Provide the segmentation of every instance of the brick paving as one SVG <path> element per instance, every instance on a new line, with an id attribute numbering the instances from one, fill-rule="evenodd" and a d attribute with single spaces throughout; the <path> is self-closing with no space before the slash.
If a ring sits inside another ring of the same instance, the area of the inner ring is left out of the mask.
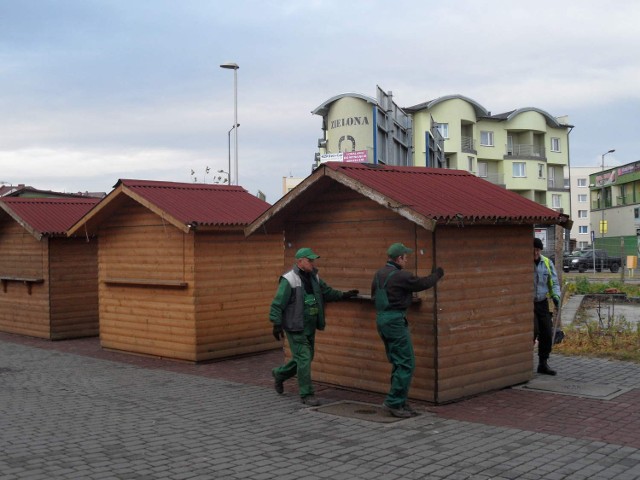
<path id="1" fill-rule="evenodd" d="M 601 400 L 589 399 L 572 396 L 508 389 L 470 399 L 455 404 L 428 408 L 440 417 L 532 431 L 614 443 L 640 449 L 640 387 L 610 400 Z"/>
<path id="2" fill-rule="evenodd" d="M 619 385 L 630 390 L 607 401 L 521 389 L 505 389 L 444 406 L 418 404 L 424 415 L 388 425 L 320 413 L 301 406 L 292 381 L 285 384 L 285 396 L 274 393 L 269 369 L 283 360 L 281 351 L 197 365 L 106 351 L 95 338 L 54 342 L 0 333 L 0 479 L 282 479 L 475 479 L 479 480 L 640 479 L 640 364 L 554 355 L 551 363 L 567 381 Z M 354 400 L 379 404 L 384 396 L 318 385 L 317 394 L 325 401 Z"/>

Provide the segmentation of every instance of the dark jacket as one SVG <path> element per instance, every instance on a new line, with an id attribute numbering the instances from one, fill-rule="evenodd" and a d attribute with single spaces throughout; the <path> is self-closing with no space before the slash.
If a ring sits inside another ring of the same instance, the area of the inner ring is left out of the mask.
<path id="1" fill-rule="evenodd" d="M 391 272 L 396 271 L 388 280 L 386 288 L 389 305 L 388 310 L 406 310 L 410 306 L 412 298 L 412 293 L 429 289 L 435 285 L 440 278 L 435 273 L 425 277 L 419 277 L 405 270 L 399 265 L 392 261 L 388 261 L 386 265 L 377 271 L 372 282 L 371 289 L 371 297 L 375 299 L 376 285 L 377 278 L 381 288 Z"/>

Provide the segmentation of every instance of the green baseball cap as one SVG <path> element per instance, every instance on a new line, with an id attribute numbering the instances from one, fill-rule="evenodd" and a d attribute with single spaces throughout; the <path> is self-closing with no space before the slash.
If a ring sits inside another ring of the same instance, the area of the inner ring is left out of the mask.
<path id="1" fill-rule="evenodd" d="M 303 248 L 300 248 L 296 253 L 295 258 L 298 259 L 303 258 L 307 258 L 313 260 L 319 258 L 320 256 L 314 253 L 311 248 L 305 248 L 307 247 Z"/>
<path id="2" fill-rule="evenodd" d="M 405 254 L 411 253 L 414 251 L 401 243 L 394 243 L 388 248 L 387 253 L 390 258 L 396 258 Z"/>

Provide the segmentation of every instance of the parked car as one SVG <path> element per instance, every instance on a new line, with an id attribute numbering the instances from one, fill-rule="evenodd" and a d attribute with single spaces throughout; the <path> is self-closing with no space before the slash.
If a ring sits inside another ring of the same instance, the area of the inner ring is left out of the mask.
<path id="1" fill-rule="evenodd" d="M 605 250 L 597 250 L 588 250 L 578 257 L 571 260 L 571 269 L 576 269 L 581 273 L 585 272 L 586 270 L 594 268 L 598 273 L 604 269 L 608 269 L 613 273 L 618 272 L 622 262 L 620 257 L 609 256 Z M 594 252 L 595 254 L 595 263 L 594 260 Z"/>
<path id="2" fill-rule="evenodd" d="M 593 249 L 590 247 L 571 251 L 571 252 L 565 254 L 563 258 L 563 271 L 568 272 L 573 269 L 577 269 L 577 264 L 573 264 L 573 260 L 579 257 L 586 252 Z"/>
<path id="3" fill-rule="evenodd" d="M 557 264 L 555 256 L 556 251 L 549 251 L 547 252 L 543 251 L 542 254 L 543 255 L 551 260 L 554 264 L 555 265 Z M 570 254 L 570 252 L 564 251 L 562 255 L 562 258 L 564 258 Z"/>

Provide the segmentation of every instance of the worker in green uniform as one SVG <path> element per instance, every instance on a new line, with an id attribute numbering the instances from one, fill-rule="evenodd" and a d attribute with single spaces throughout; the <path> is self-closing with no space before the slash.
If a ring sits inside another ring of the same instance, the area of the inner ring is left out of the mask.
<path id="1" fill-rule="evenodd" d="M 407 310 L 411 303 L 412 293 L 425 290 L 434 286 L 444 275 L 443 269 L 439 267 L 429 276 L 419 277 L 404 269 L 407 263 L 407 255 L 414 251 L 401 243 L 394 243 L 387 249 L 388 262 L 375 274 L 371 288 L 371 296 L 375 303 L 377 331 L 384 344 L 387 357 L 392 366 L 390 389 L 382 407 L 393 416 L 404 418 L 413 416 L 418 414 L 407 402 L 410 387 L 415 366 L 415 357 L 406 315 Z"/>
<path id="2" fill-rule="evenodd" d="M 276 392 L 282 394 L 284 390 L 283 382 L 297 374 L 300 397 L 303 403 L 310 406 L 317 406 L 321 402 L 315 397 L 311 377 L 311 364 L 314 356 L 315 330 L 325 330 L 324 303 L 354 297 L 358 294 L 358 290 L 341 291 L 333 289 L 321 279 L 315 266 L 315 260 L 320 257 L 309 248 L 300 248 L 296 254 L 293 269 L 281 276 L 277 291 L 271 305 L 269 318 L 273 325 L 273 336 L 280 341 L 286 333 L 292 357 L 287 363 L 272 370 Z"/>

